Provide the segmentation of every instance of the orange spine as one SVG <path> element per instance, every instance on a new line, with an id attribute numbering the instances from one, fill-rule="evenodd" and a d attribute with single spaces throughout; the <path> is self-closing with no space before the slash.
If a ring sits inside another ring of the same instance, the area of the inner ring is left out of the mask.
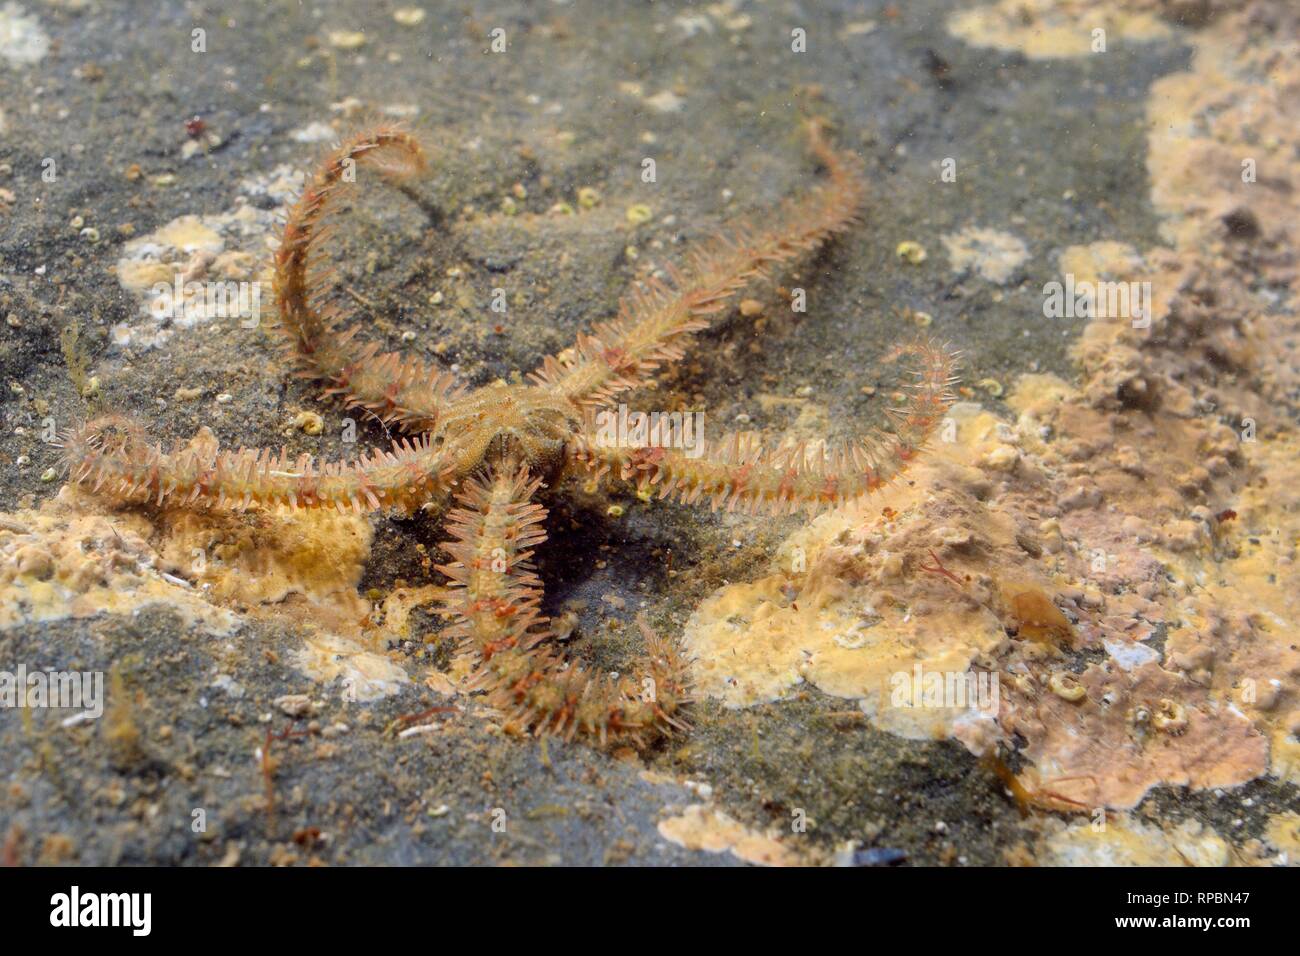
<path id="1" fill-rule="evenodd" d="M 597 405 L 622 392 L 645 385 L 662 364 L 680 359 L 695 333 L 707 327 L 739 291 L 770 274 L 775 267 L 807 253 L 857 220 L 866 192 L 857 157 L 833 151 L 823 139 L 821 123 L 809 123 L 810 152 L 827 168 L 829 180 L 797 201 L 785 203 L 776 218 L 778 224 L 767 228 L 740 227 L 707 243 L 689 255 L 684 273 L 670 267 L 668 283 L 654 280 L 622 301 L 617 319 L 596 327 L 592 335 L 580 335 L 571 358 L 548 357 L 531 379 L 582 406 Z"/>
<path id="2" fill-rule="evenodd" d="M 634 448 L 614 447 L 600 441 L 597 431 L 589 426 L 568 445 L 569 460 L 599 477 L 611 473 L 663 498 L 671 495 L 688 505 L 707 500 L 712 510 L 781 514 L 799 511 L 814 512 L 866 497 L 899 475 L 918 457 L 954 399 L 950 387 L 954 380 L 955 355 L 931 342 L 901 347 L 894 356 L 909 355 L 918 360 L 911 373 L 917 378 L 904 389 L 904 404 L 888 411 L 895 431 L 877 432 L 842 445 L 789 445 L 768 449 L 756 433 L 735 433 L 713 442 L 702 440 L 693 458 L 680 448 L 656 447 Z"/>
<path id="3" fill-rule="evenodd" d="M 679 712 L 687 702 L 685 664 L 668 641 L 659 640 L 640 622 L 648 650 L 635 669 L 639 677 L 612 678 L 571 662 L 543 642 L 550 636 L 538 611 L 542 590 L 532 564 L 533 547 L 546 539 L 542 526 L 547 510 L 530 499 L 542 483 L 529 477 L 527 467 L 509 460 L 495 464 L 484 479 L 470 479 L 457 497 L 462 506 L 448 514 L 448 529 L 454 538 L 443 547 L 455 560 L 440 568 L 460 591 L 454 635 L 462 640 L 462 652 L 475 660 L 470 687 L 487 691 L 489 703 L 508 713 L 512 720 L 539 735 L 589 736 L 603 745 L 615 740 L 641 745 L 685 727 Z"/>
<path id="4" fill-rule="evenodd" d="M 249 449 L 220 451 L 214 437 L 206 429 L 196 441 L 167 453 L 149 442 L 135 423 L 119 416 L 108 415 L 63 436 L 64 460 L 73 481 L 97 493 L 120 501 L 183 506 L 210 506 L 239 511 L 252 507 L 300 509 L 323 508 L 360 512 L 393 506 L 412 511 L 446 488 L 449 467 L 442 451 L 433 447 L 427 438 L 395 442 L 391 451 L 376 450 L 352 463 L 318 463 L 310 456 Z"/>
<path id="5" fill-rule="evenodd" d="M 301 374 L 325 384 L 325 394 L 339 398 L 348 407 L 361 407 L 384 421 L 411 431 L 427 431 L 435 425 L 444 407 L 458 395 L 452 376 L 431 369 L 418 360 L 380 351 L 375 344 L 360 346 L 352 341 L 359 330 L 358 325 L 339 331 L 341 308 L 329 299 L 329 274 L 312 263 L 317 246 L 330 234 L 326 224 L 341 195 L 355 180 L 359 170 L 372 168 L 391 181 L 405 178 L 425 170 L 427 162 L 423 149 L 411 134 L 394 126 L 381 126 L 352 135 L 325 157 L 288 213 L 274 261 L 274 286 L 282 329 Z"/>

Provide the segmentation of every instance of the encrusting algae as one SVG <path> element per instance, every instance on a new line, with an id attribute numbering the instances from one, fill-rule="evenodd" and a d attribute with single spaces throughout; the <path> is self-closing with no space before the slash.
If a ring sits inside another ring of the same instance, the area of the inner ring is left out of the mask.
<path id="1" fill-rule="evenodd" d="M 696 660 L 697 690 L 737 707 L 790 695 L 806 680 L 827 693 L 854 699 L 877 726 L 909 736 L 951 736 L 988 758 L 1013 749 L 1024 766 L 1010 787 L 1048 809 L 1089 814 L 1133 808 L 1157 785 L 1219 791 L 1268 774 L 1295 785 L 1300 728 L 1300 651 L 1296 646 L 1296 549 L 1300 536 L 1292 478 L 1300 452 L 1289 410 L 1298 385 L 1296 303 L 1260 293 L 1256 269 L 1287 283 L 1293 275 L 1298 165 L 1293 118 L 1300 75 L 1278 49 L 1249 42 L 1243 14 L 1226 14 L 1199 38 L 1191 72 L 1163 78 L 1152 92 L 1150 161 L 1157 204 L 1175 248 L 1140 252 L 1114 241 L 1063 250 L 1059 270 L 1077 281 L 1149 282 L 1154 292 L 1143 313 L 1092 318 L 1075 349 L 1079 386 L 1049 375 L 1026 374 L 1008 390 L 1009 422 L 966 404 L 949 413 L 954 427 L 912 474 L 915 483 L 819 518 L 780 545 L 767 576 L 722 588 L 699 607 L 683 639 Z M 891 701 L 891 680 L 917 672 L 997 677 L 998 700 L 988 709 L 971 700 L 922 709 Z M 1275 133 L 1268 190 L 1242 180 L 1240 158 L 1253 152 L 1262 125 Z M 982 10 L 955 24 L 963 37 L 967 27 Z"/>

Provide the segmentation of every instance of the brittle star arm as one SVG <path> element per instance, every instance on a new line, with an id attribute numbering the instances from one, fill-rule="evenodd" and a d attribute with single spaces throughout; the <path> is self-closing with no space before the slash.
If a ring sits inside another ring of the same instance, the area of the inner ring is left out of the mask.
<path id="1" fill-rule="evenodd" d="M 120 416 L 108 416 L 91 422 L 63 436 L 64 459 L 73 480 L 93 491 L 121 501 L 244 510 L 251 507 L 303 509 L 322 508 L 359 512 L 394 506 L 411 512 L 448 490 L 452 472 L 451 457 L 445 448 L 435 447 L 428 437 L 395 441 L 391 451 L 375 450 L 353 462 L 319 463 L 310 456 L 251 449 L 220 450 L 213 434 L 205 429 L 193 442 L 168 452 L 149 442 L 137 423 Z"/>
<path id="2" fill-rule="evenodd" d="M 810 150 L 829 172 L 828 181 L 796 201 L 786 202 L 767 228 L 740 227 L 705 244 L 689 254 L 684 271 L 669 267 L 669 282 L 653 280 L 623 299 L 616 320 L 595 327 L 593 335 L 580 335 L 574 348 L 563 357 L 548 357 L 530 380 L 559 394 L 581 407 L 601 404 L 617 394 L 646 384 L 662 364 L 681 359 L 694 334 L 707 327 L 735 295 L 752 283 L 766 277 L 773 267 L 810 251 L 857 220 L 866 190 L 856 156 L 832 150 L 823 138 L 821 123 L 813 122 L 808 125 Z"/>
<path id="3" fill-rule="evenodd" d="M 922 451 L 951 404 L 955 354 L 932 343 L 917 343 L 897 349 L 892 357 L 909 355 L 917 360 L 910 371 L 916 379 L 905 387 L 903 406 L 889 410 L 893 432 L 876 431 L 842 445 L 780 444 L 769 446 L 756 433 L 735 433 L 712 442 L 696 434 L 684 442 L 671 439 L 640 447 L 621 447 L 588 418 L 585 429 L 570 441 L 566 451 L 571 469 L 582 469 L 598 479 L 608 476 L 635 483 L 641 491 L 656 492 L 661 499 L 671 495 L 687 505 L 707 501 L 711 509 L 776 514 L 819 511 L 863 498 L 899 476 Z"/>
<path id="4" fill-rule="evenodd" d="M 392 352 L 380 353 L 378 344 L 363 345 L 355 341 L 360 325 L 340 330 L 343 309 L 331 298 L 331 270 L 314 265 L 315 254 L 331 233 L 328 220 L 338 207 L 341 196 L 355 182 L 358 169 L 372 168 L 389 180 L 401 180 L 422 171 L 428 165 L 423 149 L 411 134 L 397 127 L 381 126 L 354 134 L 329 153 L 319 164 L 288 213 L 274 261 L 274 288 L 282 330 L 300 374 L 325 385 L 325 395 L 340 398 L 348 408 L 361 407 L 382 420 L 414 433 L 432 430 L 448 403 L 459 394 L 453 376 Z"/>
<path id="5" fill-rule="evenodd" d="M 452 631 L 473 666 L 469 687 L 487 692 L 489 702 L 538 735 L 591 736 L 603 745 L 615 739 L 640 745 L 684 727 L 679 711 L 687 701 L 685 664 L 668 642 L 660 641 L 642 625 L 647 641 L 646 653 L 635 669 L 643 678 L 614 678 L 568 661 L 546 641 L 551 635 L 538 611 L 543 589 L 532 563 L 533 547 L 545 541 L 545 508 L 531 500 L 542 483 L 514 458 L 506 457 L 493 463 L 484 476 L 468 479 L 446 521 L 452 540 L 442 546 L 454 560 L 440 569 L 459 593 L 451 607 L 458 617 Z"/>

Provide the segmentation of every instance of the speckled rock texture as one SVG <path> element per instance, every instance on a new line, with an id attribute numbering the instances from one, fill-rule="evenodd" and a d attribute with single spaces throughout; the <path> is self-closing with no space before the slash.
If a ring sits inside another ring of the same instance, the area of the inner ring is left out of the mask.
<path id="1" fill-rule="evenodd" d="M 1285 0 L 935 0 L 842 2 L 357 4 L 109 4 L 88 0 L 0 3 L 0 804 L 0 863 L 219 865 L 478 864 L 715 865 L 1294 865 L 1300 858 L 1300 651 L 1296 647 L 1300 361 L 1295 292 L 1300 191 L 1300 19 Z M 745 293 L 639 406 L 703 411 L 706 429 L 837 440 L 882 423 L 899 384 L 886 356 L 899 341 L 927 334 L 962 350 L 958 402 L 917 466 L 876 497 L 808 519 L 716 513 L 572 482 L 545 489 L 549 536 L 536 561 L 567 654 L 593 668 L 619 672 L 639 650 L 638 615 L 693 656 L 692 730 L 643 752 L 527 737 L 464 688 L 447 631 L 443 504 L 411 515 L 236 514 L 125 506 L 67 483 L 53 435 L 105 410 L 134 417 L 164 446 L 196 440 L 346 459 L 389 440 L 382 424 L 328 402 L 287 371 L 267 279 L 281 216 L 330 142 L 364 123 L 403 121 L 430 145 L 430 172 L 398 189 L 359 190 L 331 239 L 339 287 L 372 341 L 452 371 L 471 386 L 516 380 L 617 310 L 623 292 L 681 262 L 689 243 L 764 214 L 816 181 L 800 137 L 813 116 L 865 164 L 865 219 L 812 258 Z M 103 708 L 19 706 L 18 670 L 101 675 Z M 187 282 L 236 290 L 226 303 L 184 289 Z"/>

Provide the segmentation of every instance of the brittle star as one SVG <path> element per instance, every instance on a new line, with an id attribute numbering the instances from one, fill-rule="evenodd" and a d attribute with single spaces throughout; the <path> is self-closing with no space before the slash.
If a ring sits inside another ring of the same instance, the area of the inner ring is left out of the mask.
<path id="1" fill-rule="evenodd" d="M 558 651 L 540 607 L 543 589 L 531 559 L 545 535 L 546 508 L 532 500 L 542 486 L 571 474 L 634 483 L 639 491 L 729 510 L 778 513 L 818 510 L 856 500 L 884 486 L 914 459 L 952 402 L 953 354 L 930 342 L 912 343 L 895 352 L 916 362 L 901 407 L 890 410 L 893 431 L 875 431 L 844 444 L 765 442 L 755 433 L 739 433 L 694 447 L 621 447 L 598 439 L 593 412 L 614 397 L 650 384 L 661 367 L 681 359 L 694 336 L 727 311 L 738 293 L 857 222 L 866 190 L 857 158 L 828 146 L 820 122 L 808 124 L 809 149 L 827 172 L 826 180 L 799 199 L 786 202 L 766 227 L 743 225 L 700 245 L 665 280 L 651 279 L 622 300 L 617 318 L 579 336 L 574 349 L 546 359 L 526 384 L 493 384 L 471 392 L 422 362 L 357 342 L 358 324 L 344 329 L 329 274 L 314 263 L 330 215 L 358 169 L 372 169 L 390 181 L 409 179 L 427 168 L 426 152 L 411 132 L 385 125 L 351 135 L 322 160 L 288 214 L 274 260 L 274 289 L 287 349 L 300 374 L 324 386 L 324 392 L 410 435 L 349 463 L 317 463 L 312 456 L 243 448 L 230 452 L 197 441 L 168 452 L 149 442 L 139 424 L 123 416 L 103 416 L 62 437 L 72 480 L 117 500 L 151 506 L 412 511 L 451 494 L 459 504 L 446 515 L 448 565 L 439 567 L 454 588 L 455 635 L 471 666 L 468 687 L 486 691 L 488 701 L 534 732 L 642 745 L 686 727 L 682 709 L 689 699 L 687 665 L 673 642 L 659 638 L 640 622 L 646 650 L 629 674 L 617 678 L 570 662 Z"/>

